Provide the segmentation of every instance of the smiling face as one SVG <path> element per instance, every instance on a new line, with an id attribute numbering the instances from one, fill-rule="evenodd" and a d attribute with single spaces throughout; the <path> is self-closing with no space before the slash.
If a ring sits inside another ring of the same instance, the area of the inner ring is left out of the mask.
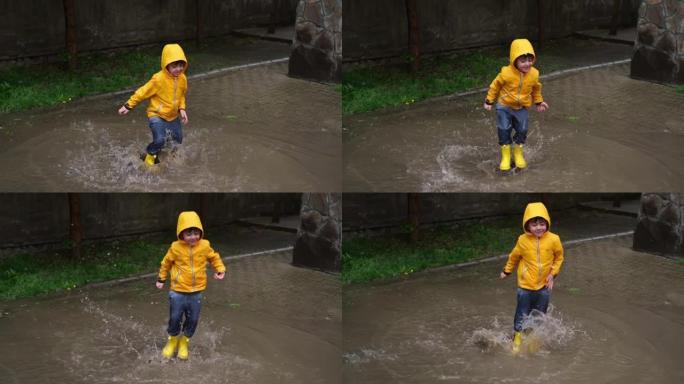
<path id="1" fill-rule="evenodd" d="M 183 61 L 176 61 L 167 65 L 166 68 L 167 70 L 172 76 L 177 77 L 182 73 L 185 67 L 185 62 Z"/>
<path id="2" fill-rule="evenodd" d="M 188 243 L 188 244 L 192 246 L 196 244 L 200 240 L 201 236 L 201 232 L 199 229 L 195 228 L 189 228 L 187 229 L 182 231 L 181 234 L 181 239 Z"/>
<path id="3" fill-rule="evenodd" d="M 531 219 L 527 222 L 527 227 L 528 231 L 538 238 L 539 238 L 547 231 L 548 227 L 546 220 L 540 217 L 536 217 Z"/>
<path id="4" fill-rule="evenodd" d="M 515 66 L 520 72 L 525 73 L 529 72 L 534 63 L 534 56 L 530 54 L 526 54 L 519 57 L 515 60 Z"/>

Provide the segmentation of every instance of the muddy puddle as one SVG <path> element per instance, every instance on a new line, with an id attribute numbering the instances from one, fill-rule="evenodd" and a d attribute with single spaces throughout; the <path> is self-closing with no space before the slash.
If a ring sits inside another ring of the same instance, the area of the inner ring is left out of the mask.
<path id="1" fill-rule="evenodd" d="M 343 294 L 344 374 L 346 382 L 383 383 L 391 382 L 414 383 L 452 382 L 457 383 L 680 383 L 684 377 L 679 354 L 684 337 L 684 268 L 672 260 L 631 250 L 631 237 L 621 237 L 566 247 L 566 261 L 552 294 L 552 307 L 547 315 L 529 319 L 537 330 L 537 337 L 524 339 L 522 352 L 514 356 L 510 348 L 516 293 L 515 279 L 498 280 L 504 260 L 454 271 L 429 274 L 391 283 L 346 287 Z"/>
<path id="2" fill-rule="evenodd" d="M 116 114 L 117 110 L 130 95 L 110 96 L 77 102 L 61 108 L 5 115 L 0 129 L 3 145 L 0 149 L 0 190 L 7 191 L 236 191 L 338 191 L 342 182 L 339 170 L 341 164 L 339 96 L 331 86 L 287 77 L 287 62 L 239 70 L 201 79 L 190 79 L 187 99 L 189 123 L 183 127 L 184 140 L 177 152 L 151 171 L 143 166 L 139 157 L 151 139 L 143 105 L 124 117 Z"/>
<path id="3" fill-rule="evenodd" d="M 525 154 L 529 166 L 523 173 L 502 175 L 497 170 L 501 155 L 496 136 L 495 113 L 482 109 L 483 93 L 450 101 L 432 101 L 398 109 L 344 117 L 344 189 L 349 192 L 386 191 L 563 191 L 611 191 L 678 190 L 684 187 L 684 168 L 679 166 L 684 158 L 681 149 L 684 145 L 684 118 L 679 112 L 684 96 L 671 87 L 630 79 L 628 63 L 604 68 L 588 70 L 542 81 L 544 97 L 551 107 L 545 114 L 530 110 L 530 122 Z"/>
<path id="4" fill-rule="evenodd" d="M 291 253 L 280 253 L 228 262 L 229 273 L 225 281 L 210 280 L 205 292 L 199 326 L 190 344 L 190 358 L 187 362 L 162 360 L 160 353 L 165 341 L 168 306 L 167 290 L 156 290 L 153 280 L 91 289 L 48 299 L 1 302 L 0 336 L 6 352 L 0 364 L 0 376 L 3 383 L 148 383 L 188 382 L 207 383 L 335 383 L 341 381 L 341 331 L 340 292 L 338 280 L 335 276 L 290 266 Z"/>

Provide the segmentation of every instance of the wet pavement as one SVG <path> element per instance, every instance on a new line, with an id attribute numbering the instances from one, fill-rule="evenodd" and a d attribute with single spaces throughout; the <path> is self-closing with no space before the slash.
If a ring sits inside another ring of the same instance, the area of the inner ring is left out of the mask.
<path id="1" fill-rule="evenodd" d="M 282 62 L 237 70 L 199 79 L 190 79 L 187 99 L 189 123 L 183 127 L 184 141 L 174 156 L 162 157 L 162 163 L 152 171 L 144 167 L 139 157 L 151 138 L 143 106 L 124 116 L 119 116 L 116 111 L 129 95 L 114 95 L 75 102 L 60 108 L 5 115 L 0 133 L 4 144 L 0 150 L 0 191 L 64 192 L 99 191 L 173 191 L 196 192 L 204 191 L 265 192 L 338 191 L 341 187 L 341 168 L 340 97 L 331 85 L 289 78 L 287 74 L 287 62 Z"/>
<path id="2" fill-rule="evenodd" d="M 168 316 L 167 291 L 154 288 L 154 278 L 118 285 L 88 289 L 70 294 L 41 299 L 0 302 L 0 337 L 7 352 L 0 363 L 0 375 L 2 383 L 53 383 L 58 382 L 81 383 L 154 383 L 183 382 L 224 383 L 337 383 L 341 381 L 341 313 L 339 280 L 336 276 L 291 266 L 291 252 L 282 252 L 261 256 L 227 261 L 228 273 L 224 281 L 210 279 L 203 300 L 202 312 L 198 329 L 190 344 L 190 358 L 188 362 L 162 360 L 160 353 L 166 339 L 165 327 Z"/>
<path id="3" fill-rule="evenodd" d="M 565 246 L 566 258 L 551 297 L 552 307 L 548 316 L 534 318 L 536 339 L 526 337 L 521 354 L 515 355 L 510 350 L 516 286 L 515 277 L 501 280 L 497 277 L 505 261 L 501 260 L 466 268 L 420 275 L 400 281 L 343 287 L 344 382 L 385 383 L 432 383 L 436 382 L 475 383 L 505 382 L 510 383 L 680 383 L 684 378 L 679 352 L 684 341 L 684 267 L 673 260 L 631 250 L 631 236 Z"/>
<path id="4" fill-rule="evenodd" d="M 482 109 L 483 93 L 450 100 L 444 99 L 429 101 L 398 109 L 355 115 L 343 118 L 344 192 L 405 192 L 452 191 L 492 192 L 496 191 L 597 192 L 636 192 L 646 190 L 679 190 L 684 188 L 684 169 L 680 165 L 684 159 L 681 149 L 684 145 L 684 117 L 678 112 L 684 98 L 675 88 L 629 78 L 629 63 L 571 73 L 543 81 L 545 99 L 551 107 L 546 113 L 530 112 L 528 140 L 525 149 L 528 168 L 523 173 L 502 175 L 497 170 L 500 157 L 496 135 L 495 114 Z"/>

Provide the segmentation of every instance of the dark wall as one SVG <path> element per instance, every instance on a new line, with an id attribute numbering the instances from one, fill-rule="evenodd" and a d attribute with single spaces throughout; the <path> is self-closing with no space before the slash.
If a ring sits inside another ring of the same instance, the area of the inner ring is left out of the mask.
<path id="1" fill-rule="evenodd" d="M 479 46 L 508 43 L 515 38 L 526 37 L 532 40 L 537 39 L 537 0 L 422 0 L 417 2 L 421 43 L 423 52 L 440 51 Z M 404 0 L 345 0 L 343 14 L 344 22 L 343 45 L 343 58 L 347 60 L 401 55 L 405 53 L 407 45 L 407 24 Z M 567 36 L 578 30 L 595 28 L 609 25 L 612 13 L 613 0 L 565 0 L 561 1 L 543 0 L 543 26 L 545 39 Z M 636 25 L 639 0 L 624 0 L 620 21 L 622 25 L 632 27 Z"/>
<path id="2" fill-rule="evenodd" d="M 548 194 L 540 193 L 464 193 L 452 194 L 424 193 L 419 196 L 420 202 L 421 223 L 426 224 L 507 215 L 522 215 L 528 202 L 543 201 L 549 210 L 557 210 L 575 207 L 579 202 L 629 197 L 634 198 L 639 198 L 639 194 L 583 194 L 561 193 Z M 397 194 L 345 194 L 343 209 L 343 227 L 345 231 L 396 226 L 402 225 L 407 222 L 408 202 L 406 193 Z"/>
<path id="3" fill-rule="evenodd" d="M 141 233 L 168 231 L 175 233 L 178 214 L 186 210 L 194 210 L 200 213 L 203 225 L 207 227 L 230 223 L 239 218 L 261 215 L 271 215 L 276 200 L 282 200 L 282 214 L 298 214 L 301 202 L 300 194 L 185 194 L 120 193 L 116 194 L 79 194 L 81 205 L 81 221 L 86 239 L 117 237 Z M 69 219 L 69 208 L 67 194 L 0 194 L 0 232 L 13 234 L 0 238 L 0 248 L 4 247 L 59 242 L 68 239 Z"/>
<path id="4" fill-rule="evenodd" d="M 193 39 L 195 35 L 198 3 L 203 24 L 202 37 L 227 34 L 233 29 L 269 23 L 273 0 L 119 0 L 115 1 L 101 0 L 75 0 L 78 48 L 81 52 L 170 41 Z M 0 4 L 0 14 L 2 18 L 0 25 L 0 60 L 12 60 L 27 57 L 61 54 L 65 48 L 63 0 L 2 0 Z M 277 21 L 293 25 L 297 0 L 279 0 Z"/>

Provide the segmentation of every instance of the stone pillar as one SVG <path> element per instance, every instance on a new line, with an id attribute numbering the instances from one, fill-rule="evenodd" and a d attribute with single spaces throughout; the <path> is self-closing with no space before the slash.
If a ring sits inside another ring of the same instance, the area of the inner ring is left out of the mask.
<path id="1" fill-rule="evenodd" d="M 641 199 L 641 206 L 633 239 L 633 248 L 637 250 L 662 254 L 684 256 L 684 202 L 680 193 L 643 193 Z"/>
<path id="2" fill-rule="evenodd" d="M 289 60 L 289 76 L 325 81 L 339 82 L 341 78 L 342 40 L 342 0 L 300 0 L 296 12 L 295 35 Z"/>
<path id="3" fill-rule="evenodd" d="M 639 16 L 637 26 L 637 35 L 631 63 L 631 77 L 670 83 L 684 83 L 684 0 L 642 0 L 639 10 Z"/>
<path id="4" fill-rule="evenodd" d="M 293 252 L 293 261 L 294 265 L 329 271 L 340 272 L 342 217 L 342 203 L 341 194 L 331 193 L 303 193 L 302 198 L 302 204 L 300 212 L 301 223 L 297 234 L 297 238 Z"/>

